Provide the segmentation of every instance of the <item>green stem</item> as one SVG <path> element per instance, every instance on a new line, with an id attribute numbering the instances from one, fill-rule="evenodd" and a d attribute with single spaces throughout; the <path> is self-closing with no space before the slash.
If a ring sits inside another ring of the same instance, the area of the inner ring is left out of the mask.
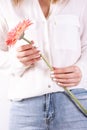
<path id="1" fill-rule="evenodd" d="M 27 40 L 23 35 L 22 39 L 26 41 L 27 43 L 31 44 L 31 41 Z"/>
<path id="2" fill-rule="evenodd" d="M 68 95 L 74 102 L 79 109 L 87 116 L 87 111 L 82 105 L 79 101 L 75 96 L 73 93 L 70 93 L 72 92 L 65 87 L 63 87 L 66 92 Z M 42 59 L 43 59 L 51 71 L 53 70 L 52 66 L 51 66 L 45 57 L 41 54 Z"/>
<path id="3" fill-rule="evenodd" d="M 50 70 L 52 71 L 54 69 L 52 67 L 44 56 L 41 54 L 41 56 L 44 61 L 47 65 Z"/>
<path id="4" fill-rule="evenodd" d="M 70 90 L 68 90 L 65 86 L 64 89 L 66 92 L 67 94 L 68 92 L 68 95 L 74 102 L 81 111 L 87 116 L 87 111 L 82 105 L 79 101 L 75 96 L 73 93 L 72 94 Z"/>
<path id="5" fill-rule="evenodd" d="M 82 105 L 72 92 L 65 87 L 63 87 L 68 96 L 72 99 L 78 108 L 87 116 L 87 111 Z M 41 53 L 41 56 L 44 61 L 48 67 L 51 71 L 53 70 L 52 66 L 51 66 L 46 58 L 47 57 L 44 57 Z M 31 41 L 27 40 L 23 35 L 22 39 L 29 43 L 30 45 L 31 43 Z"/>

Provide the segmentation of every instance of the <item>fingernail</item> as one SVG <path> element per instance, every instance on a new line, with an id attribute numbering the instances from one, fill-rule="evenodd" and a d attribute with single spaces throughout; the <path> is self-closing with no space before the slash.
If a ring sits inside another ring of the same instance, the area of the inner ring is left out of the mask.
<path id="1" fill-rule="evenodd" d="M 59 85 L 62 84 L 58 82 L 57 84 Z"/>
<path id="2" fill-rule="evenodd" d="M 54 71 L 51 71 L 50 74 L 54 74 Z"/>
<path id="3" fill-rule="evenodd" d="M 56 76 L 52 74 L 50 76 L 53 78 Z"/>
<path id="4" fill-rule="evenodd" d="M 57 79 L 55 78 L 51 79 L 54 81 L 57 81 Z"/>
<path id="5" fill-rule="evenodd" d="M 41 52 L 42 51 L 38 50 L 38 53 L 41 54 Z"/>

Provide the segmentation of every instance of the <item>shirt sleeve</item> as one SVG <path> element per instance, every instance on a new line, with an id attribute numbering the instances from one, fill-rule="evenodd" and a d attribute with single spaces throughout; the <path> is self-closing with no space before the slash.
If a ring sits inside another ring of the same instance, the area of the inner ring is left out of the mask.
<path id="1" fill-rule="evenodd" d="M 81 24 L 81 30 L 80 28 L 81 35 L 80 40 L 81 38 L 81 55 L 79 59 L 76 64 L 80 69 L 82 73 L 82 80 L 84 84 L 86 80 L 87 82 L 87 13 L 86 15 L 87 9 L 87 5 L 86 3 L 83 13 L 83 14 L 81 18 L 81 22 L 80 20 Z M 87 3 L 87 1 L 85 2 Z"/>
<path id="2" fill-rule="evenodd" d="M 3 11 L 0 9 L 0 73 L 1 71 L 3 72 L 5 71 L 6 72 L 10 75 L 22 76 L 28 67 L 29 69 L 29 66 L 26 66 L 20 62 L 16 56 L 16 48 L 13 48 L 13 49 L 7 46 L 5 41 L 6 41 L 7 36 L 9 29 L 9 25 L 12 24 L 7 22 L 7 18 Z M 22 43 L 18 43 L 19 46 L 19 44 L 22 45 Z M 22 42 L 21 40 L 20 42 Z M 10 23 L 10 20 L 9 21 Z"/>
<path id="3" fill-rule="evenodd" d="M 26 42 L 22 40 L 18 40 L 16 44 L 12 47 L 9 49 L 9 57 L 11 62 L 10 73 L 14 76 L 20 76 L 20 77 L 24 75 L 22 74 L 26 73 L 24 72 L 30 68 L 30 66 L 26 66 L 22 63 L 20 62 L 16 55 L 17 55 L 17 48 L 22 45 L 26 44 Z"/>
<path id="4" fill-rule="evenodd" d="M 7 36 L 9 29 L 7 22 L 3 14 L 0 12 L 0 73 L 3 72 L 3 73 L 5 72 L 9 74 L 10 75 L 17 75 L 19 76 L 23 74 L 27 67 L 25 66 L 20 62 L 19 61 L 16 56 L 15 54 L 17 53 L 14 53 L 14 49 L 11 49 L 7 46 L 5 41 L 6 41 Z"/>

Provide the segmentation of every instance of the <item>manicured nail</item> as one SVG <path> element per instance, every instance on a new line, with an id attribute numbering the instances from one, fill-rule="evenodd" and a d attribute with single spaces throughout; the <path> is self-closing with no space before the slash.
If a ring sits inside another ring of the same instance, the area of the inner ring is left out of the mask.
<path id="1" fill-rule="evenodd" d="M 53 78 L 56 76 L 52 74 L 50 76 Z"/>
<path id="2" fill-rule="evenodd" d="M 54 81 L 57 81 L 57 79 L 55 78 L 51 79 Z"/>
<path id="3" fill-rule="evenodd" d="M 54 71 L 51 71 L 50 74 L 54 74 Z"/>
<path id="4" fill-rule="evenodd" d="M 62 84 L 58 82 L 57 84 L 60 85 Z"/>

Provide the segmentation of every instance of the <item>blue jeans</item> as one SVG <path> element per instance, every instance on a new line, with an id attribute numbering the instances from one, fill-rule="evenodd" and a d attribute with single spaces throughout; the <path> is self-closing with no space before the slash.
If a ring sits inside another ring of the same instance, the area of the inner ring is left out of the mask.
<path id="1" fill-rule="evenodd" d="M 65 92 L 59 92 L 55 93 L 47 94 L 46 95 L 35 97 L 18 101 L 11 101 L 12 107 L 11 105 L 10 116 L 10 126 L 9 130 L 87 130 L 87 117 L 83 115 L 75 105 L 69 98 L 66 94 Z M 87 110 L 87 91 L 83 89 L 74 89 L 76 90 L 72 90 L 72 91 L 84 106 Z"/>

